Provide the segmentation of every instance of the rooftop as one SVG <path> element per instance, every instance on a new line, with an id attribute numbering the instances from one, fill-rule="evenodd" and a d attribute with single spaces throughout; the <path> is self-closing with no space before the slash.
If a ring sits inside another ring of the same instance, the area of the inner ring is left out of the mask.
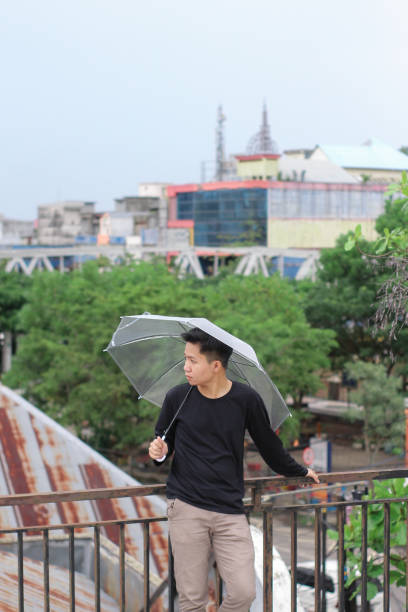
<path id="1" fill-rule="evenodd" d="M 47 492 L 57 492 L 94 489 L 108 487 L 136 486 L 141 484 L 121 470 L 12 390 L 0 384 L 0 492 L 1 496 Z M 161 515 L 165 512 L 165 503 L 158 496 L 146 498 L 132 498 L 97 500 L 93 502 L 66 502 L 55 504 L 27 506 L 17 510 L 9 507 L 0 508 L 0 529 L 11 529 L 36 525 L 49 525 L 67 523 L 90 523 L 100 520 L 130 519 Z M 167 530 L 159 522 L 152 537 L 152 571 L 163 578 L 167 573 Z M 126 552 L 143 563 L 143 539 L 142 528 L 138 525 L 129 525 L 126 537 Z M 101 533 L 115 545 L 119 543 L 117 529 L 106 527 Z"/>
<path id="2" fill-rule="evenodd" d="M 358 180 L 340 166 L 330 161 L 308 159 L 306 158 L 302 159 L 289 156 L 283 155 L 279 162 L 279 169 L 284 179 L 288 178 L 307 182 L 324 183 L 344 183 L 348 184 L 359 183 Z"/>
<path id="3" fill-rule="evenodd" d="M 370 169 L 387 170 L 395 170 L 399 171 L 408 170 L 408 156 L 402 153 L 386 143 L 377 138 L 372 138 L 361 145 L 319 145 L 318 147 L 327 157 L 332 162 L 344 168 Z"/>

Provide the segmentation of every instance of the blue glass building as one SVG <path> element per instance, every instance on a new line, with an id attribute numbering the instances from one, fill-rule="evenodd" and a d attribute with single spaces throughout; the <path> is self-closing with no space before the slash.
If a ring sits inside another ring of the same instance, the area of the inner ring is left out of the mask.
<path id="1" fill-rule="evenodd" d="M 177 216 L 179 220 L 190 219 L 194 221 L 194 241 L 196 246 L 256 245 L 267 246 L 267 190 L 259 188 L 200 190 L 177 193 Z"/>

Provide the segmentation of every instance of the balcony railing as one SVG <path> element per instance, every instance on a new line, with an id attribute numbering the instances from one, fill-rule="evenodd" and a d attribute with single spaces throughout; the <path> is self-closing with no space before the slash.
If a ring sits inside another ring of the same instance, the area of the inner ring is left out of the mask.
<path id="1" fill-rule="evenodd" d="M 314 490 L 310 488 L 305 489 L 305 479 L 276 477 L 246 479 L 245 483 L 247 494 L 245 507 L 247 514 L 262 517 L 263 529 L 263 611 L 273 611 L 273 562 L 274 522 L 281 513 L 290 518 L 290 592 L 292 612 L 297 611 L 297 586 L 299 538 L 299 517 L 309 513 L 313 523 L 314 535 L 314 605 L 315 612 L 324 612 L 326 599 L 323 582 L 326 553 L 326 543 L 324 513 L 330 509 L 334 510 L 336 528 L 338 532 L 337 553 L 338 581 L 338 610 L 345 610 L 346 603 L 344 570 L 346 563 L 344 543 L 344 530 L 347 520 L 347 508 L 361 507 L 361 610 L 369 610 L 367 598 L 367 563 L 369 548 L 367 521 L 368 509 L 371 504 L 380 504 L 384 510 L 384 527 L 383 610 L 390 611 L 390 511 L 392 502 L 404 505 L 408 513 L 408 498 L 330 500 L 318 503 L 304 502 L 304 495 Z M 119 609 L 125 612 L 127 593 L 126 587 L 125 532 L 126 525 L 141 524 L 143 531 L 143 610 L 147 612 L 167 588 L 168 607 L 170 612 L 174 611 L 175 586 L 171 550 L 168 559 L 169 577 L 152 588 L 149 568 L 151 523 L 167 521 L 167 516 L 155 517 L 53 525 L 36 525 L 0 530 L 0 544 L 6 534 L 14 534 L 17 552 L 18 610 L 23 612 L 25 603 L 24 552 L 25 542 L 36 535 L 41 538 L 43 567 L 44 611 L 50 611 L 50 533 L 58 531 L 66 534 L 68 542 L 69 610 L 75 610 L 76 567 L 75 550 L 77 540 L 76 531 L 86 528 L 93 530 L 94 608 L 97 612 L 101 611 L 101 559 L 100 550 L 101 528 L 116 526 L 119 531 L 118 559 Z M 165 494 L 165 484 L 144 486 L 62 492 L 14 495 L 0 498 L 0 506 L 16 506 L 86 501 Z M 366 483 L 370 486 L 374 480 L 379 480 L 408 477 L 408 469 L 395 469 L 321 474 L 322 487 L 343 486 L 354 482 Z M 282 503 L 282 496 L 275 493 L 289 487 L 295 502 Z M 220 604 L 222 600 L 222 581 L 217 574 L 216 587 L 216 604 Z M 406 607 L 408 611 L 408 569 L 406 575 Z M 302 494 L 303 500 L 296 499 Z"/>

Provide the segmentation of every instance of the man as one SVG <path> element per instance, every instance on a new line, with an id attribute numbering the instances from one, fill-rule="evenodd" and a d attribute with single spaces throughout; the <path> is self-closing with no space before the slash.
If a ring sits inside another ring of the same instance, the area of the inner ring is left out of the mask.
<path id="1" fill-rule="evenodd" d="M 158 464 L 175 452 L 167 484 L 169 530 L 174 556 L 175 577 L 179 596 L 179 604 L 182 612 L 205 611 L 208 597 L 208 561 L 212 548 L 227 594 L 220 608 L 224 611 L 247 611 L 255 597 L 254 551 L 248 523 L 244 512 L 242 498 L 244 493 L 243 473 L 244 434 L 247 428 L 265 462 L 277 473 L 287 476 L 308 476 L 319 482 L 317 475 L 311 470 L 299 465 L 284 449 L 281 442 L 271 428 L 264 404 L 258 393 L 247 385 L 229 380 L 225 373 L 232 349 L 199 329 L 195 328 L 181 335 L 185 341 L 185 373 L 188 383 L 173 388 L 167 393 L 156 427 L 156 438 L 149 446 L 150 457 Z M 161 437 L 170 424 L 183 400 L 183 407 L 163 440 Z"/>

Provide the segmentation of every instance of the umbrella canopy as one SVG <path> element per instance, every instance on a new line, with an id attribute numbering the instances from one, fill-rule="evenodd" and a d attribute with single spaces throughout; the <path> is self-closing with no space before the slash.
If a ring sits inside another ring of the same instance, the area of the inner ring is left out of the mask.
<path id="1" fill-rule="evenodd" d="M 186 382 L 184 371 L 184 341 L 180 334 L 196 327 L 232 348 L 233 352 L 228 362 L 227 375 L 229 379 L 247 384 L 258 392 L 264 401 L 273 429 L 277 429 L 290 413 L 280 393 L 260 364 L 255 352 L 251 346 L 204 318 L 167 317 L 146 313 L 136 316 L 124 316 L 114 334 L 111 341 L 106 349 L 137 391 L 140 397 L 148 400 L 157 405 L 161 406 L 168 390 L 172 387 Z"/>

